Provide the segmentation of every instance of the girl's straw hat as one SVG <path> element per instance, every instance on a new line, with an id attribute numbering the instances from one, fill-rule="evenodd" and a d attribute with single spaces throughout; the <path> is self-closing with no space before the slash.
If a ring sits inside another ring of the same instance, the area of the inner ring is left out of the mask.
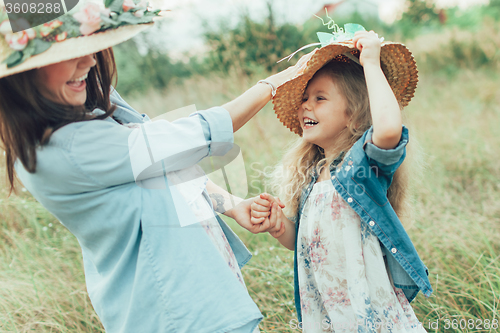
<path id="1" fill-rule="evenodd" d="M 322 44 L 321 48 L 316 51 L 307 63 L 305 68 L 301 74 L 293 79 L 279 86 L 273 99 L 274 109 L 280 121 L 293 132 L 302 136 L 302 131 L 297 114 L 308 82 L 319 69 L 332 60 L 348 62 L 353 61 L 359 64 L 359 52 L 351 41 L 355 31 L 365 29 L 358 25 L 351 25 L 357 27 L 354 31 L 345 24 L 345 31 L 335 34 L 317 33 L 322 42 L 309 45 L 307 46 Z M 418 73 L 416 63 L 410 51 L 402 43 L 382 42 L 381 47 L 381 67 L 401 107 L 407 106 L 414 94 L 418 80 Z M 329 39 L 325 41 L 325 35 L 329 35 Z"/>
<path id="2" fill-rule="evenodd" d="M 16 32 L 12 31 L 5 7 L 0 6 L 0 78 L 33 69 L 98 52 L 125 41 L 154 24 L 153 19 L 161 18 L 160 10 L 151 10 L 148 3 L 129 0 L 106 0 L 107 9 L 94 2 L 86 2 L 56 19 L 35 27 Z M 24 21 L 28 27 L 28 21 Z"/>

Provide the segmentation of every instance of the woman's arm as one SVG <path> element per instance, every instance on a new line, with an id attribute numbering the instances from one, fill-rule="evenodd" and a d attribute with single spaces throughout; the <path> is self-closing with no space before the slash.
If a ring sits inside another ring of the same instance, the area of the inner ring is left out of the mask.
<path id="1" fill-rule="evenodd" d="M 244 201 L 244 199 L 234 196 L 217 185 L 210 180 L 207 181 L 206 188 L 212 201 L 214 209 L 217 213 L 223 214 L 231 218 L 234 218 L 231 213 L 233 208 L 237 205 Z"/>
<path id="2" fill-rule="evenodd" d="M 356 32 L 353 41 L 356 47 L 361 51 L 360 58 L 360 62 L 363 66 L 369 97 L 373 128 L 372 142 L 378 147 L 384 149 L 391 149 L 397 146 L 400 140 L 402 131 L 402 124 L 401 113 L 399 105 L 391 88 L 380 66 L 380 51 L 381 47 L 379 38 L 373 31 L 367 32 Z"/>
<path id="3" fill-rule="evenodd" d="M 214 210 L 218 213 L 223 214 L 233 219 L 242 227 L 253 233 L 272 232 L 278 230 L 280 225 L 276 225 L 276 221 L 271 221 L 268 219 L 259 223 L 251 223 L 251 204 L 253 203 L 254 197 L 246 200 L 232 195 L 214 183 L 210 180 L 208 180 L 206 187 L 213 204 Z"/>
<path id="4" fill-rule="evenodd" d="M 247 122 L 270 101 L 272 89 L 268 84 L 256 84 L 234 100 L 223 105 L 222 107 L 228 111 L 233 121 L 233 132 L 235 132 L 243 126 Z M 285 70 L 271 76 L 265 79 L 277 87 L 289 80 L 293 79 L 297 75 L 304 69 L 307 62 L 316 50 L 315 50 L 300 58 L 296 65 L 292 66 Z"/>

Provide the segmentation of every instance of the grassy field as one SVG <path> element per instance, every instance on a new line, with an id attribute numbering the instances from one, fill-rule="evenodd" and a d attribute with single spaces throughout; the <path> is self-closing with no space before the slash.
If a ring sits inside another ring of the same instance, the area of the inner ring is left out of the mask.
<path id="1" fill-rule="evenodd" d="M 500 132 L 498 128 L 500 117 L 500 75 L 491 70 L 463 70 L 451 77 L 427 72 L 421 74 L 416 96 L 406 110 L 412 141 L 421 143 L 422 151 L 417 160 L 425 167 L 420 176 L 416 176 L 414 193 L 415 219 L 408 227 L 408 231 L 422 258 L 430 270 L 430 279 L 435 292 L 429 299 L 421 295 L 412 303 L 418 317 L 429 332 L 496 332 L 498 327 L 500 294 L 500 163 Z M 0 332 L 103 332 L 102 327 L 92 308 L 85 289 L 80 249 L 76 239 L 20 186 L 19 195 L 6 199 L 6 189 L 0 189 Z M 250 294 L 266 317 L 259 327 L 264 332 L 298 332 L 290 328 L 289 323 L 295 316 L 293 300 L 293 253 L 283 248 L 268 234 L 253 235 L 230 223 L 255 256 L 243 270 Z M 144 96 L 127 99 L 136 109 L 154 116 L 173 109 L 192 104 L 201 109 L 221 104 L 235 97 L 262 77 L 249 79 L 234 77 L 229 79 L 197 78 L 171 88 L 163 94 L 153 92 Z M 237 133 L 235 141 L 242 147 L 251 194 L 264 189 L 262 171 L 278 162 L 286 145 L 295 139 L 276 118 L 270 104 Z"/>

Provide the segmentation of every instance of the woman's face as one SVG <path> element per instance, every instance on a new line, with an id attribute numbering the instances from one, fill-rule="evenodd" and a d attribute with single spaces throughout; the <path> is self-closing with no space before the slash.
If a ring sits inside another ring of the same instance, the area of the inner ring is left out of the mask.
<path id="1" fill-rule="evenodd" d="M 87 75 L 91 68 L 97 64 L 93 54 L 57 63 L 37 69 L 36 74 L 37 83 L 43 96 L 51 101 L 68 105 L 78 106 L 84 104 L 87 96 L 86 89 L 86 81 Z"/>

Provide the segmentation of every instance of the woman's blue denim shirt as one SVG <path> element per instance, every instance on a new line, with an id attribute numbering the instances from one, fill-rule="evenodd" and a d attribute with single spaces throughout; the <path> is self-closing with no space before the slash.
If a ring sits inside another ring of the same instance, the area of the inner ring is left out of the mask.
<path id="1" fill-rule="evenodd" d="M 395 286 L 402 289 L 410 303 L 421 290 L 428 298 L 432 292 L 427 268 L 420 259 L 416 250 L 398 217 L 389 202 L 387 196 L 387 190 L 391 183 L 394 173 L 403 161 L 406 155 L 406 148 L 409 138 L 408 129 L 404 126 L 399 144 L 393 149 L 384 150 L 379 148 L 372 143 L 373 128 L 368 129 L 345 155 L 341 155 L 331 164 L 330 169 L 331 180 L 336 190 L 349 205 L 360 217 L 361 223 L 366 223 L 377 236 L 381 244 L 381 248 L 387 259 L 387 263 Z M 301 196 L 297 215 L 292 219 L 295 223 L 296 233 L 294 263 L 294 277 L 295 303 L 299 322 L 302 321 L 298 277 L 297 252 L 297 240 L 301 214 L 307 199 L 318 177 L 318 173 L 314 169 L 311 173 L 312 179 L 308 186 L 303 189 Z"/>
<path id="2" fill-rule="evenodd" d="M 111 118 L 71 123 L 54 132 L 48 144 L 37 149 L 37 171 L 29 174 L 20 163 L 16 163 L 16 170 L 24 186 L 56 217 L 75 235 L 82 249 L 87 290 L 93 306 L 107 332 L 112 333 L 139 333 L 213 332 L 251 333 L 262 319 L 262 315 L 245 288 L 236 278 L 199 223 L 180 227 L 181 212 L 176 208 L 174 191 L 168 185 L 161 189 L 138 185 L 134 172 L 134 162 L 147 166 L 150 156 L 163 155 L 163 173 L 190 167 L 206 156 L 225 154 L 225 149 L 216 148 L 215 143 L 231 143 L 233 139 L 232 120 L 224 108 L 212 108 L 172 122 L 162 120 L 153 122 L 133 109 L 113 90 L 110 101 L 118 106 L 113 115 L 124 124 L 137 123 L 141 125 L 123 126 Z M 252 256 L 244 245 L 225 223 L 217 218 L 241 268 Z M 161 144 L 137 151 L 139 158 L 131 161 L 130 145 L 143 139 L 140 129 L 149 131 Z M 142 173 L 143 183 L 153 179 L 154 175 Z M 162 173 L 156 178 L 165 185 L 167 177 Z"/>

